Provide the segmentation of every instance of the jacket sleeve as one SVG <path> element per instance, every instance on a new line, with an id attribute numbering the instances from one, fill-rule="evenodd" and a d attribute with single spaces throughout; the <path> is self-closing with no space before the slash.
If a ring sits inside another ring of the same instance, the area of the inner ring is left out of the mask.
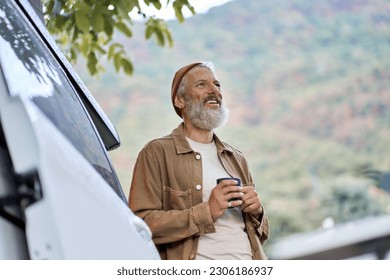
<path id="1" fill-rule="evenodd" d="M 258 217 L 253 216 L 255 215 L 249 214 L 250 219 L 256 230 L 261 244 L 263 245 L 268 238 L 269 238 L 270 230 L 270 225 L 268 217 L 263 205 L 261 205 L 262 209 L 262 214 Z M 254 185 L 252 176 L 248 169 L 246 160 L 244 159 L 245 164 L 246 168 L 247 169 L 249 174 L 248 176 L 249 180 L 251 183 L 246 184 L 249 185 Z M 258 191 L 255 186 L 256 192 L 258 192 Z"/>
<path id="2" fill-rule="evenodd" d="M 260 216 L 260 217 L 256 219 L 251 213 L 250 216 L 250 217 L 253 224 L 256 229 L 257 232 L 260 240 L 260 244 L 261 242 L 262 246 L 269 237 L 269 232 L 270 230 L 269 219 L 263 207 L 263 212 Z"/>
<path id="3" fill-rule="evenodd" d="M 129 196 L 129 205 L 132 211 L 146 222 L 152 233 L 152 237 L 155 244 L 161 244 L 170 243 L 184 239 L 193 235 L 215 232 L 215 230 L 209 207 L 207 201 L 183 210 L 171 210 L 167 211 L 163 210 L 163 188 L 161 176 L 160 165 L 145 147 L 140 153 L 134 168 L 133 176 Z"/>

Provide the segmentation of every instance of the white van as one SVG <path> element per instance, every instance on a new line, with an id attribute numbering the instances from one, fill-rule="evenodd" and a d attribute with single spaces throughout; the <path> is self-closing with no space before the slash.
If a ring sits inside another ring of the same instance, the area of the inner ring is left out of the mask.
<path id="1" fill-rule="evenodd" d="M 14 1 L 0 1 L 0 259 L 160 259 L 151 237 L 151 233 L 145 223 L 131 212 L 107 152 L 119 146 L 120 142 L 117 132 L 78 76 L 55 44 L 44 25 L 28 1 L 24 0 Z"/>

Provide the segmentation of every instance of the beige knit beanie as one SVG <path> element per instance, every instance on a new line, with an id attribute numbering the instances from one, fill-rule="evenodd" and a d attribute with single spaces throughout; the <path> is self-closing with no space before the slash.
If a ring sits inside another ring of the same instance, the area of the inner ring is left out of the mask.
<path id="1" fill-rule="evenodd" d="M 197 62 L 182 67 L 176 72 L 172 81 L 171 94 L 172 103 L 177 114 L 181 117 L 180 109 L 175 106 L 175 98 L 177 94 L 178 89 L 181 82 L 186 73 L 196 66 L 202 64 L 201 62 Z"/>

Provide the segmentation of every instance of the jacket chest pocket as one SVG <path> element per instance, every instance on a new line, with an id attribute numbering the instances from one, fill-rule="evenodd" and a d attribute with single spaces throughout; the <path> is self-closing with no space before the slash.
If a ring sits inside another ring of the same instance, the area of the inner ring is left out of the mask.
<path id="1" fill-rule="evenodd" d="M 180 190 L 171 189 L 170 187 L 164 186 L 163 189 L 163 210 L 167 211 L 168 210 L 180 210 L 189 209 L 192 205 L 192 201 L 191 190 L 189 189 L 184 191 Z"/>

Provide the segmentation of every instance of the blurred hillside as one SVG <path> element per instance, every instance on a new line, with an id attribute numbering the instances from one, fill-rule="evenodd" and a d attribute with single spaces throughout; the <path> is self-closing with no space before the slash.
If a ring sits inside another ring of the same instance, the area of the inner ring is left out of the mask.
<path id="1" fill-rule="evenodd" d="M 389 195 L 381 188 L 384 175 L 390 171 L 390 2 L 386 0 L 327 0 L 319 1 L 303 0 L 285 1 L 281 0 L 265 1 L 236 0 L 211 10 L 206 14 L 193 17 L 180 24 L 175 21 L 169 22 L 175 43 L 172 49 L 158 47 L 156 43 L 144 41 L 142 25 L 136 25 L 133 40 L 123 41 L 132 55 L 135 66 L 134 77 L 128 77 L 117 73 L 107 65 L 107 73 L 98 78 L 91 78 L 81 64 L 76 69 L 117 128 L 122 140 L 122 147 L 110 153 L 126 194 L 130 186 L 132 169 L 139 150 L 152 138 L 167 134 L 180 123 L 170 103 L 170 85 L 174 72 L 183 65 L 199 60 L 210 60 L 214 62 L 230 112 L 230 123 L 216 133 L 246 154 L 262 200 L 271 218 L 272 238 L 276 238 L 293 233 L 319 228 L 325 218 L 332 217 L 335 223 L 390 211 Z"/>

